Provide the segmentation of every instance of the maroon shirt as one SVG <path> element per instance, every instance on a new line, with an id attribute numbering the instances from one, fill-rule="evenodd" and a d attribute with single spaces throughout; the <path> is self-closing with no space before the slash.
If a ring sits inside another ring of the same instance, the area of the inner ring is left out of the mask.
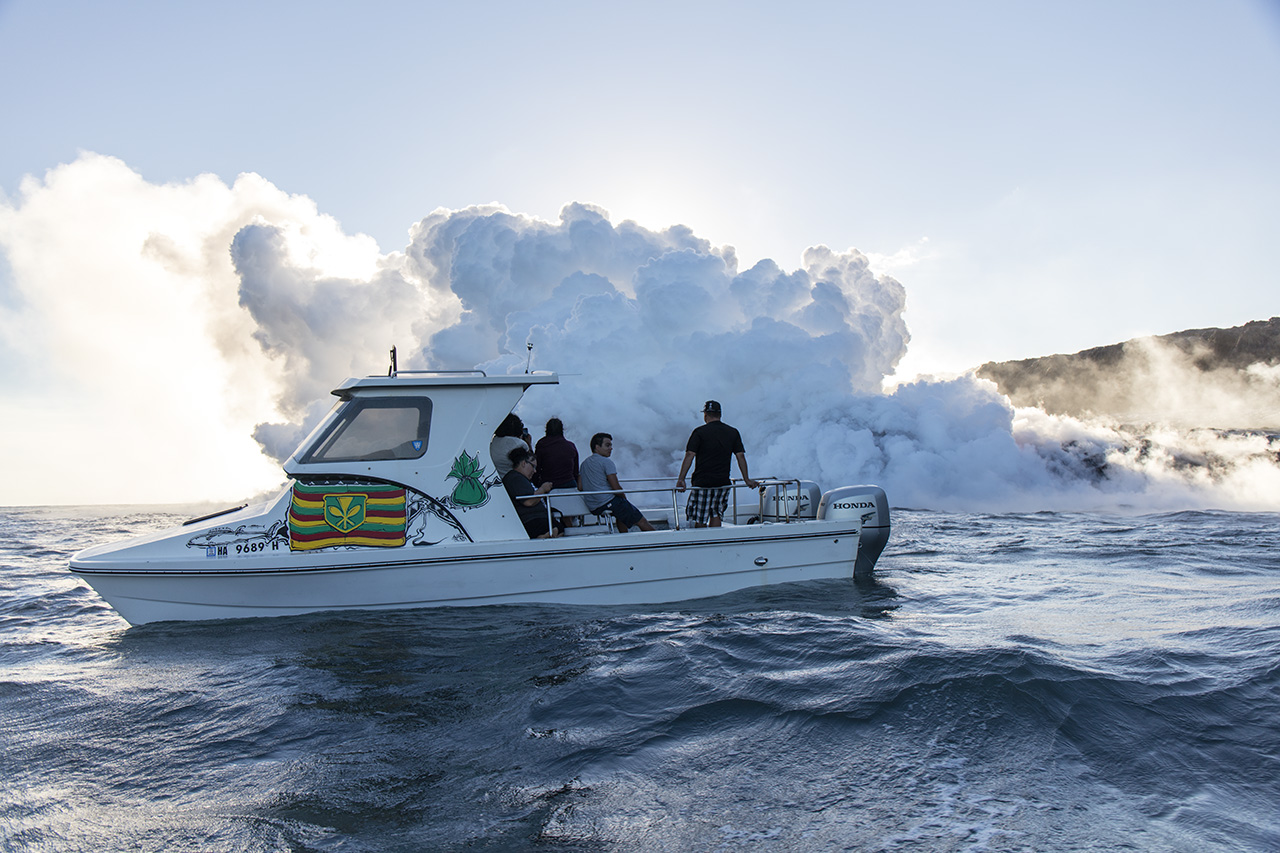
<path id="1" fill-rule="evenodd" d="M 537 441 L 535 451 L 537 466 L 535 477 L 537 484 L 551 482 L 554 487 L 576 487 L 579 469 L 579 458 L 575 445 L 562 436 L 545 436 Z"/>

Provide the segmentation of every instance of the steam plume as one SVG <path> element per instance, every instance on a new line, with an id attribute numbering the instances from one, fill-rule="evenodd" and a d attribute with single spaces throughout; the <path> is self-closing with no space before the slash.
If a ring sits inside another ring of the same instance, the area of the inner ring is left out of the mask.
<path id="1" fill-rule="evenodd" d="M 2 503 L 231 499 L 282 480 L 264 455 L 282 460 L 329 405 L 328 391 L 347 376 L 384 372 L 388 347 L 397 345 L 403 367 L 523 372 L 532 343 L 532 367 L 562 373 L 561 386 L 532 389 L 519 410 L 536 435 L 548 416 L 559 416 L 582 451 L 594 431 L 612 432 L 623 477 L 673 477 L 704 400 L 716 398 L 745 438 L 753 474 L 813 478 L 825 488 L 856 482 L 879 483 L 898 506 L 969 509 L 1280 508 L 1279 442 L 1260 431 L 1221 432 L 1154 416 L 1138 429 L 1101 417 L 1075 417 L 1015 406 L 983 378 L 921 379 L 883 394 L 881 386 L 907 350 L 906 290 L 855 249 L 810 248 L 794 270 L 768 259 L 741 271 L 733 248 L 712 245 L 681 225 L 653 231 L 586 204 L 568 204 L 553 222 L 490 206 L 434 211 L 412 227 L 405 250 L 383 254 L 369 237 L 351 236 L 304 197 L 286 195 L 258 176 L 242 175 L 230 187 L 211 175 L 182 184 L 151 185 L 118 160 L 88 154 L 24 184 L 15 201 L 0 199 L 0 245 L 9 271 L 0 268 L 0 350 L 18 415 L 8 416 L 11 444 L 23 448 L 0 487 Z M 1276 381 L 1273 365 L 1258 364 L 1240 394 L 1269 393 Z"/>
<path id="2" fill-rule="evenodd" d="M 583 449 L 592 432 L 611 431 L 624 477 L 673 477 L 704 399 L 720 399 L 727 420 L 743 430 L 754 474 L 811 477 L 826 487 L 853 482 L 881 483 L 899 504 L 947 508 L 1265 506 L 1280 502 L 1280 476 L 1269 436 L 1150 428 L 1139 432 L 1108 421 L 1078 419 L 1015 407 L 988 381 L 969 376 L 947 381 L 924 379 L 883 395 L 880 386 L 906 352 L 905 291 L 892 277 L 875 275 L 861 252 L 814 247 L 804 253 L 801 269 L 786 272 L 769 259 L 739 273 L 732 248 L 713 246 L 679 226 L 656 233 L 631 222 L 612 224 L 605 210 L 571 203 L 553 223 L 490 206 L 436 211 L 416 225 L 387 297 L 398 302 L 414 282 L 423 306 L 407 340 L 416 351 L 410 364 L 424 368 L 479 368 L 498 373 L 522 373 L 532 353 L 532 367 L 559 371 L 564 377 L 557 390 L 533 390 L 519 409 L 536 436 L 547 417 L 558 416 Z M 298 333 L 296 342 L 281 338 L 277 346 L 300 354 L 340 329 L 284 325 Z M 366 281 L 323 282 L 335 306 L 368 289 Z M 257 267 L 274 269 L 292 289 L 297 285 L 284 261 Z M 355 322 L 352 342 L 367 337 L 364 323 Z M 254 314 L 262 328 L 276 328 L 270 317 Z M 254 281 L 255 288 L 277 289 L 270 280 Z"/>

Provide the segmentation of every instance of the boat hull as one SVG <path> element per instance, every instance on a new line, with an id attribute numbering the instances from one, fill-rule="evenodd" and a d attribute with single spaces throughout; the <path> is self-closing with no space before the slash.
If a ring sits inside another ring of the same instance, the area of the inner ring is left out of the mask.
<path id="1" fill-rule="evenodd" d="M 128 623 L 280 616 L 335 610 L 371 610 L 526 603 L 602 605 L 663 603 L 718 595 L 753 586 L 815 579 L 852 577 L 858 553 L 860 526 L 857 522 L 810 522 L 792 524 L 774 523 L 542 540 L 469 543 L 391 559 L 372 556 L 368 549 L 340 549 L 316 554 L 304 568 L 271 559 L 225 561 L 214 567 L 182 561 L 127 566 L 108 559 L 74 559 L 70 570 L 87 581 Z"/>

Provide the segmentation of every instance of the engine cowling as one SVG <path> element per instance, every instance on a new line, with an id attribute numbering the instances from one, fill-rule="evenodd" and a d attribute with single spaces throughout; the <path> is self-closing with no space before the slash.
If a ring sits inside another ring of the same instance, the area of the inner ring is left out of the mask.
<path id="1" fill-rule="evenodd" d="M 818 506 L 817 519 L 838 520 L 860 518 L 862 523 L 858 553 L 855 565 L 855 576 L 869 576 L 888 539 L 890 528 L 889 508 L 886 494 L 880 487 L 867 485 L 841 487 L 824 493 Z"/>

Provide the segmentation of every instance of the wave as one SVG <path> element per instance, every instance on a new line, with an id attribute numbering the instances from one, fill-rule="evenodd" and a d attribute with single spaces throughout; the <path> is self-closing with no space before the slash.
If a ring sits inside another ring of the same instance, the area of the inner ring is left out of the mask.
<path id="1" fill-rule="evenodd" d="M 6 609 L 0 622 L 0 711 L 9 739 L 0 763 L 11 793 L 0 800 L 4 845 L 38 850 L 96 847 L 154 849 L 559 849 L 888 849 L 1271 850 L 1278 842 L 1280 632 L 1275 514 L 1180 512 L 1154 514 L 901 512 L 873 582 L 820 581 L 749 590 L 702 601 L 634 608 L 522 606 L 342 614 L 127 627 L 72 577 L 48 540 L 96 533 L 108 518 L 48 510 L 0 514 L 30 548 L 0 543 Z M 137 515 L 138 532 L 169 517 Z"/>

